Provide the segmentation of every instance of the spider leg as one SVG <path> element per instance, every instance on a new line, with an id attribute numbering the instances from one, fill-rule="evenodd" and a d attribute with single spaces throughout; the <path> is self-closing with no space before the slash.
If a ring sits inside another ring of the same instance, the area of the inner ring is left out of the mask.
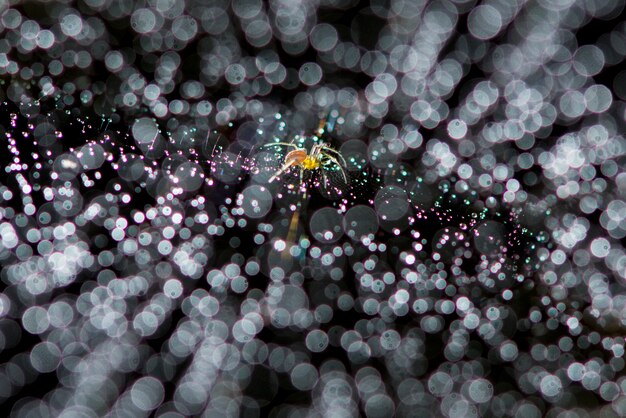
<path id="1" fill-rule="evenodd" d="M 327 176 L 326 175 L 324 171 L 322 169 L 321 172 L 324 184 L 324 189 L 327 186 L 328 182 Z"/>
<path id="2" fill-rule="evenodd" d="M 304 185 L 304 169 L 301 165 L 300 167 L 300 172 L 299 187 L 301 191 L 304 190 L 304 196 L 303 196 L 306 200 L 307 194 L 307 190 L 305 186 Z"/>
<path id="3" fill-rule="evenodd" d="M 320 151 L 320 145 L 318 144 L 314 144 L 310 151 L 309 156 L 309 157 L 313 159 L 317 159 L 319 157 Z"/>
<path id="4" fill-rule="evenodd" d="M 325 155 L 325 157 L 329 159 L 332 162 L 339 168 L 342 175 L 345 183 L 347 184 L 348 183 L 346 174 L 344 169 L 343 168 L 343 167 L 335 157 L 329 155 Z"/>
<path id="5" fill-rule="evenodd" d="M 274 143 L 269 143 L 261 145 L 261 148 L 265 147 L 278 146 L 283 146 L 292 147 L 297 149 L 298 148 L 296 144 L 294 143 L 276 142 L 272 142 Z"/>
<path id="6" fill-rule="evenodd" d="M 272 183 L 274 180 L 285 172 L 291 167 L 296 164 L 297 164 L 297 161 L 293 160 L 292 160 L 282 165 L 283 166 L 269 179 L 268 183 Z"/>
<path id="7" fill-rule="evenodd" d="M 320 148 L 326 152 L 334 153 L 335 155 L 339 157 L 339 158 L 343 164 L 344 167 L 347 167 L 347 163 L 339 151 L 336 150 L 327 146 L 321 146 Z"/>

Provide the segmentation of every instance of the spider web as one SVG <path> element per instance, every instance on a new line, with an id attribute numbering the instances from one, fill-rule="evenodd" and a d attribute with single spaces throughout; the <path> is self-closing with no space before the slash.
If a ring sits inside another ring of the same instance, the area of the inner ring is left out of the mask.
<path id="1" fill-rule="evenodd" d="M 340 168 L 337 165 L 333 164 L 332 165 L 320 167 L 317 171 L 317 177 L 316 181 L 319 182 L 319 191 L 322 196 L 330 200 L 335 200 L 344 199 L 349 197 L 350 184 L 351 180 L 350 173 L 344 168 L 343 173 L 345 173 L 345 178 Z"/>

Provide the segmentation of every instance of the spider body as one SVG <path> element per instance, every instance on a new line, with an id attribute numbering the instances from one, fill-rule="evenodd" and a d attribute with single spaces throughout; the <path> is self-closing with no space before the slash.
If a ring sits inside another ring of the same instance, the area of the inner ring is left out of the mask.
<path id="1" fill-rule="evenodd" d="M 306 170 L 313 170 L 319 168 L 320 164 L 319 160 L 307 154 L 306 150 L 302 149 L 297 149 L 289 152 L 285 157 L 285 164 L 295 165 L 299 165 Z"/>
<path id="2" fill-rule="evenodd" d="M 315 143 L 308 152 L 305 148 L 301 148 L 294 143 L 288 143 L 278 142 L 263 145 L 269 147 L 284 147 L 292 149 L 286 154 L 282 165 L 269 180 L 270 183 L 289 170 L 293 168 L 299 169 L 301 187 L 305 172 L 309 171 L 320 170 L 324 186 L 327 186 L 329 182 L 326 174 L 324 168 L 333 168 L 339 171 L 345 183 L 347 183 L 347 178 L 345 168 L 347 165 L 345 160 L 338 151 L 332 148 L 324 142 Z"/>

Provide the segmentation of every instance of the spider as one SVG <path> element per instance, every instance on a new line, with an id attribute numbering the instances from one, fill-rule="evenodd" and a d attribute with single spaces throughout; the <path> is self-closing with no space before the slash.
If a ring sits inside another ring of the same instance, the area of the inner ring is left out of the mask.
<path id="1" fill-rule="evenodd" d="M 326 167 L 333 166 L 339 171 L 345 183 L 347 184 L 347 178 L 345 170 L 347 163 L 341 154 L 336 150 L 332 148 L 325 142 L 315 143 L 309 152 L 304 148 L 299 147 L 294 143 L 276 142 L 263 145 L 269 147 L 285 147 L 292 148 L 285 156 L 283 165 L 272 175 L 268 182 L 271 183 L 284 173 L 293 167 L 298 167 L 300 176 L 300 186 L 302 186 L 305 171 L 311 171 L 320 169 L 324 185 L 326 187 L 329 183 L 328 178 L 325 172 Z"/>

